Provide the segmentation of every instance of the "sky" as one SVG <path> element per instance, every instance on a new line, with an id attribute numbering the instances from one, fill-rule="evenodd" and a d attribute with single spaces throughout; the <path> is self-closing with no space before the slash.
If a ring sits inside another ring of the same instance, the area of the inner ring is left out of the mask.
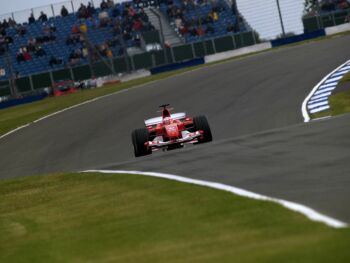
<path id="1" fill-rule="evenodd" d="M 277 9 L 276 0 L 237 0 L 238 8 L 248 22 L 250 26 L 260 34 L 261 38 L 268 39 L 272 39 L 282 33 L 280 20 Z M 25 12 L 21 11 L 37 7 L 47 6 L 53 3 L 55 14 L 59 14 L 62 4 L 65 3 L 65 5 L 71 12 L 72 8 L 69 1 L 55 0 L 4 0 L 0 0 L 0 13 L 5 14 L 13 12 L 16 12 L 15 17 L 16 21 L 20 22 L 24 22 L 29 15 L 29 11 Z M 296 34 L 302 33 L 303 29 L 301 21 L 304 0 L 279 0 L 285 29 L 285 32 L 292 32 Z M 34 8 L 34 15 L 39 14 L 41 10 L 48 14 L 52 12 L 50 7 L 45 8 Z M 86 3 L 90 0 L 75 0 L 75 9 L 79 6 L 82 1 Z M 97 6 L 102 0 L 93 0 Z M 5 17 L 0 15 L 0 19 Z"/>

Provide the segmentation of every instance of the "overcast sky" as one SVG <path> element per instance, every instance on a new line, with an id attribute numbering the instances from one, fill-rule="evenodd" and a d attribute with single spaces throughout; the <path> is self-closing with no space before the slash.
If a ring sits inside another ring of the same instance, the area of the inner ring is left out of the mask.
<path id="1" fill-rule="evenodd" d="M 239 10 L 251 26 L 253 28 L 260 33 L 261 38 L 274 38 L 282 32 L 279 18 L 277 10 L 276 0 L 237 0 Z M 59 14 L 63 2 L 70 12 L 72 8 L 68 1 L 56 0 L 0 0 L 0 13 L 5 14 L 13 12 L 17 12 L 14 18 L 19 22 L 23 22 L 27 19 L 29 12 L 18 12 L 27 9 L 35 8 L 34 14 L 37 17 L 41 10 L 42 10 L 50 16 L 52 12 L 50 6 L 45 9 L 35 7 L 47 6 L 54 3 L 54 10 L 55 14 Z M 301 20 L 304 0 L 279 0 L 281 6 L 285 29 L 286 32 L 302 33 L 303 30 Z M 75 9 L 83 2 L 87 3 L 90 0 L 75 0 Z M 103 0 L 93 0 L 97 6 Z M 122 2 L 122 0 L 116 0 L 113 2 Z"/>

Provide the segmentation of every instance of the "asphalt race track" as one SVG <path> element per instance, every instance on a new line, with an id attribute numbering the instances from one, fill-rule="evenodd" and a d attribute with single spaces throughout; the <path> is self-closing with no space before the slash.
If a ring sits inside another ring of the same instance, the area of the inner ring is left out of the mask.
<path id="1" fill-rule="evenodd" d="M 350 140 L 350 116 L 346 115 L 331 119 L 303 124 L 301 104 L 309 92 L 323 77 L 350 58 L 350 35 L 323 41 L 285 48 L 205 68 L 116 94 L 54 116 L 8 136 L 0 141 L 0 178 L 91 169 L 120 169 L 165 172 L 201 179 L 229 184 L 252 191 L 304 204 L 343 221 L 350 222 L 350 209 L 347 201 L 350 200 Z M 192 116 L 204 114 L 209 118 L 215 142 L 163 153 L 156 153 L 152 156 L 134 159 L 130 131 L 143 125 L 143 119 L 157 115 L 157 105 L 170 102 L 178 111 L 185 111 Z"/>

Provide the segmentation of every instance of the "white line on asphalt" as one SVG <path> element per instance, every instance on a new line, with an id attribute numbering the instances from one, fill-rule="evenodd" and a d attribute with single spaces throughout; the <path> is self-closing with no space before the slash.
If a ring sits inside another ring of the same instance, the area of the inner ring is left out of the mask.
<path id="1" fill-rule="evenodd" d="M 342 228 L 347 227 L 347 224 L 345 223 L 322 214 L 306 206 L 296 203 L 276 198 L 266 196 L 242 189 L 232 186 L 219 183 L 206 181 L 202 180 L 193 179 L 175 175 L 155 172 L 126 171 L 118 170 L 89 170 L 83 172 L 94 172 L 110 174 L 133 174 L 161 178 L 186 183 L 203 186 L 220 190 L 226 191 L 241 196 L 253 199 L 273 202 L 277 203 L 290 210 L 301 213 L 311 220 L 314 221 L 321 222 L 331 227 L 336 228 Z"/>

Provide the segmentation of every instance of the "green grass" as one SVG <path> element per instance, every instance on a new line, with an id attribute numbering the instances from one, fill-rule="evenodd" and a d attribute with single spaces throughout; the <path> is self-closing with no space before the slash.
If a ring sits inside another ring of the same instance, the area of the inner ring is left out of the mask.
<path id="1" fill-rule="evenodd" d="M 337 85 L 348 85 L 349 89 L 335 94 L 331 95 L 328 100 L 329 101 L 330 109 L 329 110 L 318 113 L 313 114 L 312 113 L 311 118 L 319 118 L 327 116 L 334 116 L 349 113 L 350 111 L 350 71 L 348 74 L 344 75 L 344 76 Z"/>
<path id="2" fill-rule="evenodd" d="M 31 177 L 0 181 L 0 262 L 243 262 L 350 262 L 350 229 L 332 229 L 320 223 L 311 222 L 301 215 L 287 210 L 276 204 L 242 198 L 229 193 L 208 188 L 159 179 L 132 175 L 92 174 L 72 174 Z"/>

